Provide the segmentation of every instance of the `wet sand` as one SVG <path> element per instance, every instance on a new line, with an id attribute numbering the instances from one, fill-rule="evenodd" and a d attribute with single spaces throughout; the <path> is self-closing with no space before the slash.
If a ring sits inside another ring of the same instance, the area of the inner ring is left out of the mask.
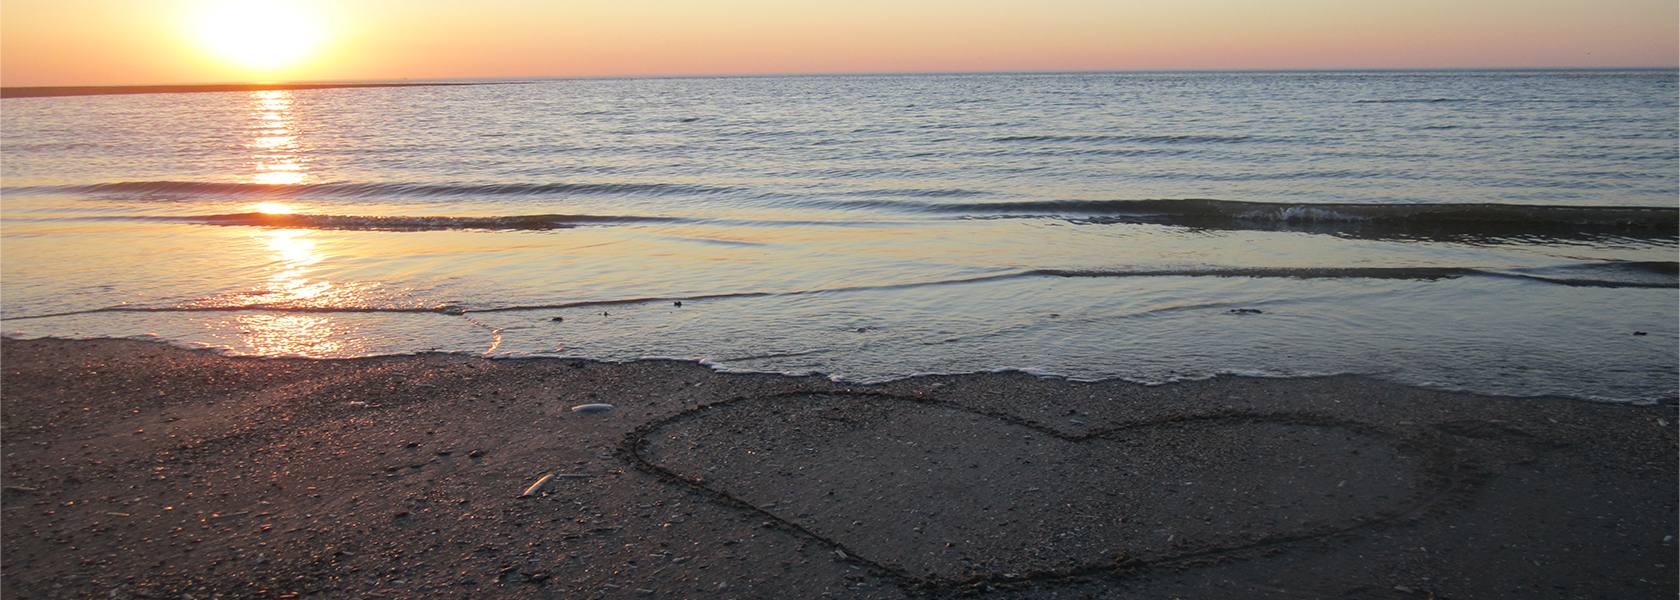
<path id="1" fill-rule="evenodd" d="M 696 364 L 656 361 L 620 365 L 556 359 L 510 361 L 443 355 L 344 360 L 236 359 L 137 341 L 0 341 L 0 445 L 3 449 L 3 596 L 10 598 L 58 597 L 755 597 L 1485 598 L 1676 597 L 1676 407 L 1595 404 L 1576 400 L 1496 398 L 1414 389 L 1353 376 L 1288 380 L 1235 378 L 1152 387 L 1116 382 L 1086 384 L 1011 374 L 925 377 L 876 386 L 850 386 L 815 377 L 718 374 Z M 612 403 L 610 412 L 587 414 L 570 410 L 585 403 Z M 519 496 L 541 476 L 556 473 L 532 497 Z"/>

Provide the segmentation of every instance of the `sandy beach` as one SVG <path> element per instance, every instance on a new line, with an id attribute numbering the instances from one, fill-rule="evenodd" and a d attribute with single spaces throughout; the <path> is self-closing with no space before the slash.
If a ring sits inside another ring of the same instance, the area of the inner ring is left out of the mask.
<path id="1" fill-rule="evenodd" d="M 494 360 L 442 355 L 336 360 L 236 359 L 144 341 L 4 340 L 4 596 L 9 597 L 713 597 L 1562 598 L 1673 598 L 1676 590 L 1676 407 L 1488 397 L 1424 390 L 1359 378 L 1221 379 L 1153 387 L 1117 382 L 1079 383 L 1012 374 L 923 377 L 874 386 L 843 385 L 822 378 L 718 374 L 696 364 L 657 361 L 615 364 L 560 359 Z M 591 402 L 614 405 L 604 413 L 572 411 Z"/>

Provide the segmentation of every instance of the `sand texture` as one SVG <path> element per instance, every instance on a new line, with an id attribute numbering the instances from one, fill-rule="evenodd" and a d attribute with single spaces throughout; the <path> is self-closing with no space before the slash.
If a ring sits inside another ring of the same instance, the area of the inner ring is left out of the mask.
<path id="1" fill-rule="evenodd" d="M 1495 398 L 1410 388 L 1352 376 L 1287 380 L 1234 378 L 1151 387 L 1120 382 L 1080 383 L 1009 374 L 928 377 L 857 387 L 814 377 L 718 374 L 695 364 L 662 361 L 616 364 L 561 359 L 493 360 L 447 355 L 340 360 L 237 359 L 141 341 L 7 340 L 0 358 L 4 597 L 599 597 L 888 598 L 968 596 L 1006 598 L 1672 598 L 1676 597 L 1676 407 L 1608 405 L 1573 400 Z M 573 411 L 592 402 L 614 405 L 610 411 Z"/>

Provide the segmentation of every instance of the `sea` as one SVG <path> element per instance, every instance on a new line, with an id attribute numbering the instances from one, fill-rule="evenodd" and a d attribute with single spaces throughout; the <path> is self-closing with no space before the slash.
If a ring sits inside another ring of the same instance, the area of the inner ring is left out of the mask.
<path id="1" fill-rule="evenodd" d="M 1197 72 L 844 75 L 500 81 L 469 85 L 13 98 L 0 101 L 0 328 L 8 337 L 144 338 L 242 356 L 335 358 L 441 352 L 511 359 L 551 356 L 617 361 L 657 358 L 701 362 L 723 372 L 814 374 L 862 384 L 928 374 L 1018 371 L 1048 377 L 1161 384 L 1223 376 L 1294 377 L 1355 374 L 1411 385 L 1505 396 L 1556 396 L 1630 404 L 1676 399 L 1680 133 L 1675 70 L 1560 71 Z"/>

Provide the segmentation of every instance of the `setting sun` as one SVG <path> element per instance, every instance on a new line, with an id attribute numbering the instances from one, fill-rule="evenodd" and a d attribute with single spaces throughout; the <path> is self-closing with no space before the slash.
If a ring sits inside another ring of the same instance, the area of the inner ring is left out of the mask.
<path id="1" fill-rule="evenodd" d="M 215 58 L 239 67 L 265 73 L 293 66 L 305 60 L 317 49 L 324 37 L 324 25 L 319 18 L 307 13 L 296 3 L 259 0 L 226 0 L 200 6 L 193 18 L 193 33 L 200 45 Z"/>

